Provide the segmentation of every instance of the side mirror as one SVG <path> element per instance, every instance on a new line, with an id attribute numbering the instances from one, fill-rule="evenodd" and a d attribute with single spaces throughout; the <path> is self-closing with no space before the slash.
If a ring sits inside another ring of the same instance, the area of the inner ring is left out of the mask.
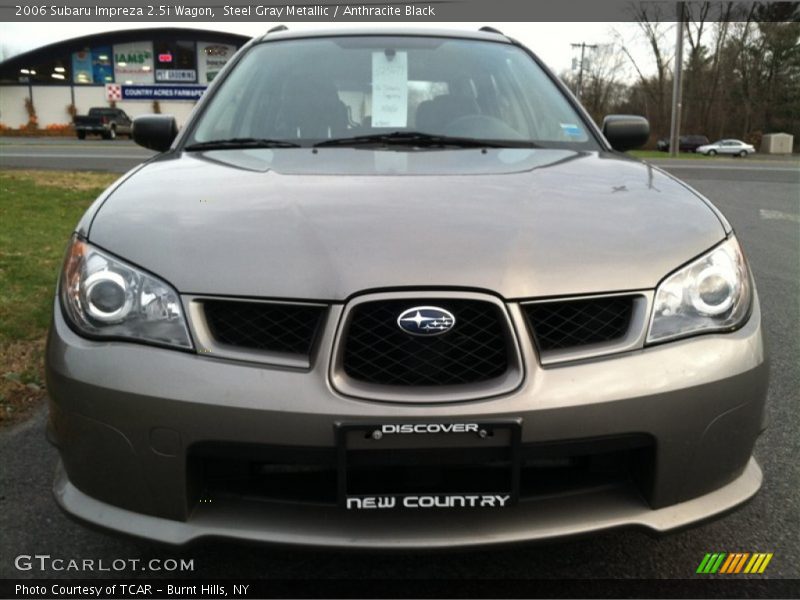
<path id="1" fill-rule="evenodd" d="M 156 115 L 154 114 L 137 117 L 133 120 L 132 133 L 133 140 L 138 144 L 146 148 L 160 152 L 167 151 L 171 146 L 178 133 L 178 129 L 174 117 L 167 115 Z"/>
<path id="2" fill-rule="evenodd" d="M 646 118 L 634 115 L 608 115 L 603 119 L 602 131 L 606 138 L 614 149 L 620 151 L 624 151 L 640 147 L 646 143 L 649 138 L 650 132 L 649 124 Z"/>

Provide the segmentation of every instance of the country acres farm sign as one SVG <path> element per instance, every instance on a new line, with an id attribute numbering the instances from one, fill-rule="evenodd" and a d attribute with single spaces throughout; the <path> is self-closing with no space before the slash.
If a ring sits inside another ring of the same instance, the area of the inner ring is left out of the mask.
<path id="1" fill-rule="evenodd" d="M 198 101 L 206 90 L 206 86 L 198 85 L 189 86 L 185 85 L 140 85 L 106 84 L 106 97 L 110 100 L 144 100 L 151 101 L 155 100 L 164 101 Z"/>

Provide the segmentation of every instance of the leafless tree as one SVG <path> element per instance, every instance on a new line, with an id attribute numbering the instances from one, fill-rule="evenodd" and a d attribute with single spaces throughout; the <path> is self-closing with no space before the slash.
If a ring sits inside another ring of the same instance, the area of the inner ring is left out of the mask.
<path id="1" fill-rule="evenodd" d="M 627 86 L 624 81 L 626 57 L 615 43 L 610 44 L 598 44 L 596 48 L 587 52 L 584 64 L 583 85 L 580 95 L 582 103 L 597 122 L 601 121 L 603 116 L 610 113 L 614 107 L 624 100 L 627 94 Z M 573 73 L 564 73 L 562 78 L 570 88 L 575 89 L 578 85 L 577 76 Z"/>

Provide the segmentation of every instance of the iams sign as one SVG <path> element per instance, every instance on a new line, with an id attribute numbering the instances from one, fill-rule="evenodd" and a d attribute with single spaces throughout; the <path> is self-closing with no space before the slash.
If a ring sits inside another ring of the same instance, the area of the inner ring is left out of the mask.
<path id="1" fill-rule="evenodd" d="M 131 63 L 144 64 L 150 61 L 152 57 L 152 53 L 145 51 L 141 52 L 131 53 L 119 53 L 115 54 L 115 61 L 117 64 L 122 63 Z"/>

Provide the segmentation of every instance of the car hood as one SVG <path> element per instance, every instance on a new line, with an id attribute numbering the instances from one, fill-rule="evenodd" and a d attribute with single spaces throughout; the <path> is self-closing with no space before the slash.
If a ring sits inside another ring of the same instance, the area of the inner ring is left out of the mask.
<path id="1" fill-rule="evenodd" d="M 492 291 L 510 299 L 652 288 L 668 273 L 720 241 L 726 235 L 722 223 L 708 204 L 679 182 L 647 164 L 613 154 L 537 149 L 476 149 L 405 152 L 341 148 L 311 149 L 222 151 L 164 156 L 135 171 L 104 200 L 91 221 L 90 241 L 166 279 L 182 293 L 339 300 L 365 290 L 407 287 L 468 288 Z"/>

